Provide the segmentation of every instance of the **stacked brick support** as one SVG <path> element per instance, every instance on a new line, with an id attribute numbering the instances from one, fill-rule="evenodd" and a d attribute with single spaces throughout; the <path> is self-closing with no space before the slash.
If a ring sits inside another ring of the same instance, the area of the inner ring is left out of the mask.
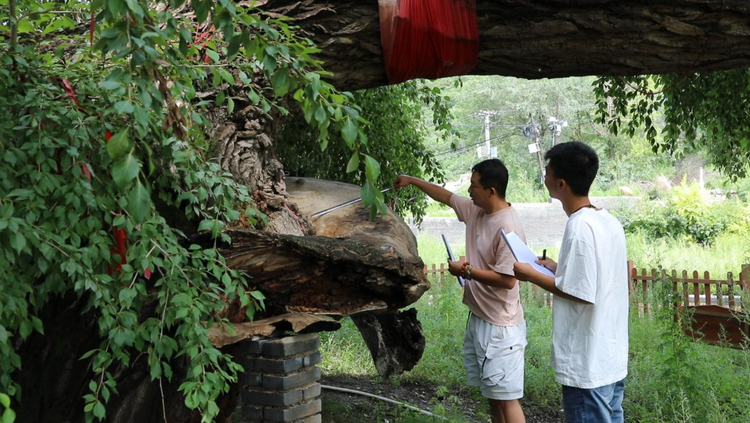
<path id="1" fill-rule="evenodd" d="M 318 333 L 290 336 L 278 339 L 244 341 L 242 345 L 243 357 L 238 360 L 245 370 L 240 379 L 242 407 L 242 415 L 246 422 L 276 422 L 317 423 L 321 422 L 320 377 L 320 370 L 316 366 L 320 361 L 319 347 L 320 343 Z"/>

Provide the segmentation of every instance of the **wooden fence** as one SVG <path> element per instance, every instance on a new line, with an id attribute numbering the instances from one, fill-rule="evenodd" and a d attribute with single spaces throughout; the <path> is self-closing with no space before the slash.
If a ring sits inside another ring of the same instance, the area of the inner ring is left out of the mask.
<path id="1" fill-rule="evenodd" d="M 678 311 L 688 311 L 691 315 L 690 323 L 686 323 L 684 327 L 685 334 L 708 343 L 732 346 L 739 349 L 750 336 L 750 265 L 744 264 L 737 278 L 731 271 L 727 274 L 726 279 L 712 279 L 709 272 L 687 271 L 644 269 L 639 270 L 634 267 L 633 262 L 628 261 L 628 289 L 631 302 L 631 311 L 641 316 L 651 313 L 654 306 L 669 304 L 675 306 L 675 319 Z M 450 274 L 445 263 L 438 265 L 425 266 L 424 270 L 427 277 L 443 286 L 449 281 L 455 281 L 455 277 Z M 550 307 L 554 296 L 532 284 L 531 297 Z"/>
<path id="2" fill-rule="evenodd" d="M 673 292 L 680 293 L 678 300 L 678 305 L 714 305 L 739 311 L 748 311 L 748 303 L 743 308 L 742 299 L 743 292 L 750 298 L 750 264 L 743 265 L 739 276 L 735 278 L 734 273 L 728 272 L 726 279 L 712 279 L 708 271 L 701 273 L 694 270 L 691 275 L 685 269 L 680 273 L 676 270 L 636 269 L 632 261 L 628 261 L 628 286 L 631 303 L 646 312 L 650 309 L 652 302 L 650 298 L 657 283 L 664 283 L 671 284 Z M 433 280 L 443 284 L 456 278 L 448 272 L 447 263 L 440 263 L 439 265 L 433 264 L 424 268 L 425 274 Z M 544 303 L 551 306 L 551 296 L 547 292 Z M 464 261 L 465 257 L 461 256 L 459 261 Z"/>
<path id="3" fill-rule="evenodd" d="M 454 281 L 456 284 L 456 277 L 455 277 L 449 273 L 447 263 L 443 262 L 438 265 L 434 264 L 430 265 L 425 265 L 424 270 L 425 275 L 433 281 L 436 281 L 442 285 L 443 287 L 447 281 Z M 465 256 L 460 256 L 458 260 L 460 262 L 465 261 Z"/>
<path id="4" fill-rule="evenodd" d="M 656 283 L 662 283 L 671 284 L 673 293 L 678 295 L 675 297 L 678 306 L 690 306 L 713 305 L 739 311 L 747 310 L 748 304 L 743 305 L 743 293 L 750 296 L 750 265 L 743 265 L 739 277 L 735 278 L 733 272 L 728 272 L 725 279 L 712 279 L 708 271 L 701 273 L 695 270 L 691 274 L 684 270 L 679 273 L 675 270 L 640 269 L 640 273 L 629 260 L 628 264 L 629 284 L 629 292 L 632 304 L 642 307 L 644 312 L 648 312 L 650 306 L 649 293 L 654 290 Z"/>

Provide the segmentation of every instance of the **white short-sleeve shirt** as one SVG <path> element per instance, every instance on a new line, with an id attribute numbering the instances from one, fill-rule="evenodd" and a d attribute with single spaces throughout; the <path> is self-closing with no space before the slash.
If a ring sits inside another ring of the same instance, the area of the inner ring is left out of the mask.
<path id="1" fill-rule="evenodd" d="M 586 208 L 573 213 L 568 220 L 563 238 L 555 280 L 557 288 L 565 293 L 591 303 L 585 304 L 558 297 L 554 298 L 553 313 L 553 348 L 551 362 L 555 372 L 557 382 L 563 385 L 589 389 L 600 387 L 619 381 L 627 375 L 628 343 L 628 320 L 629 304 L 626 249 L 624 230 L 618 220 L 607 211 Z"/>

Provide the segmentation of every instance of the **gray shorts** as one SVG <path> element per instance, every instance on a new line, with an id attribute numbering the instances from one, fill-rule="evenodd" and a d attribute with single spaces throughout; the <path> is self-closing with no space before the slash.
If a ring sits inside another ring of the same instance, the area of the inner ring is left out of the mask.
<path id="1" fill-rule="evenodd" d="M 471 314 L 464 341 L 464 366 L 467 372 L 469 386 L 479 386 L 483 396 L 490 399 L 501 400 L 511 400 L 523 398 L 524 368 L 524 352 L 526 344 L 526 326 L 525 322 L 515 326 L 506 327 L 493 325 Z"/>

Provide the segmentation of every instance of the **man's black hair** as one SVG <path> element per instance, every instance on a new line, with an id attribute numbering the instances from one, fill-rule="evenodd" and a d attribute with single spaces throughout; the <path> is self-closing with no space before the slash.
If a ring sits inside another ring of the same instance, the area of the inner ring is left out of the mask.
<path id="1" fill-rule="evenodd" d="M 590 187 L 596 176 L 599 165 L 599 160 L 597 154 L 590 146 L 578 141 L 574 141 L 556 145 L 546 152 L 545 157 L 556 178 L 564 179 L 570 187 L 573 194 L 580 196 L 584 196 L 588 195 Z"/>
<path id="2" fill-rule="evenodd" d="M 500 198 L 505 199 L 508 182 L 508 170 L 501 160 L 497 159 L 488 159 L 474 165 L 471 172 L 477 172 L 480 176 L 480 183 L 485 189 L 494 188 L 498 194 Z"/>

